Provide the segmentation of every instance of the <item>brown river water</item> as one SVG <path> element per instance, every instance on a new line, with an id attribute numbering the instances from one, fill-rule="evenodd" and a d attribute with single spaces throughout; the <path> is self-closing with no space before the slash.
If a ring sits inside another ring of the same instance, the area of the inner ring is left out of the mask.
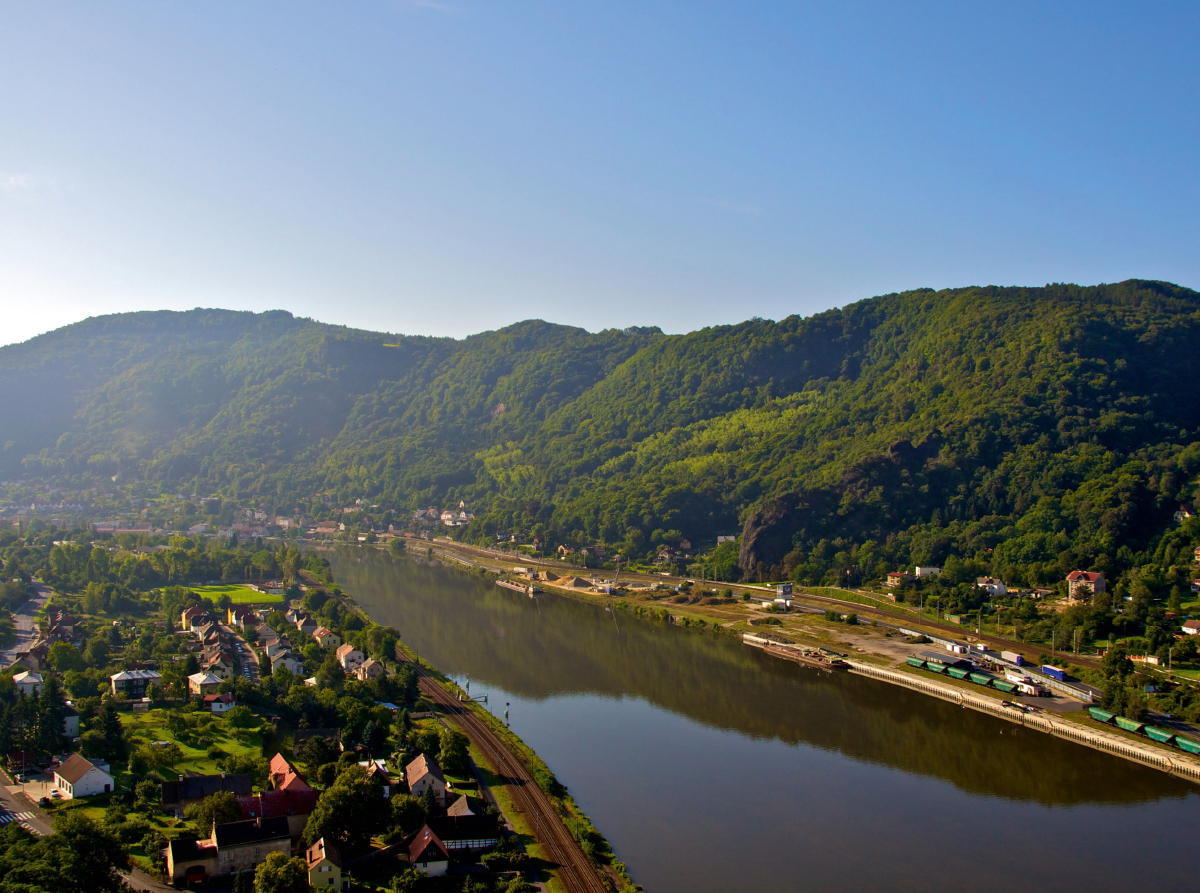
<path id="1" fill-rule="evenodd" d="M 491 711 L 501 717 L 508 703 L 511 726 L 550 766 L 647 891 L 923 891 L 953 887 L 992 891 L 1200 890 L 1200 786 L 888 684 L 845 674 L 830 675 L 772 658 L 729 637 L 660 625 L 549 593 L 533 600 L 453 567 L 356 548 L 329 554 L 339 583 L 380 623 L 395 626 L 421 657 L 488 700 Z"/>

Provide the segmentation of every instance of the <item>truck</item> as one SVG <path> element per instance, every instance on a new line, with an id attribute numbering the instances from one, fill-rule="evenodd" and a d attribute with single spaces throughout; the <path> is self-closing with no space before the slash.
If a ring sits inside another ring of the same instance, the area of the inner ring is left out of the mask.
<path id="1" fill-rule="evenodd" d="M 1041 670 L 1042 674 L 1060 682 L 1066 681 L 1065 677 L 1066 675 L 1065 671 L 1057 667 L 1046 665 L 1042 665 Z"/>
<path id="2" fill-rule="evenodd" d="M 1001 657 L 1003 660 L 1018 666 L 1024 666 L 1024 661 L 1022 655 L 1018 653 L 1009 651 L 1001 651 Z"/>

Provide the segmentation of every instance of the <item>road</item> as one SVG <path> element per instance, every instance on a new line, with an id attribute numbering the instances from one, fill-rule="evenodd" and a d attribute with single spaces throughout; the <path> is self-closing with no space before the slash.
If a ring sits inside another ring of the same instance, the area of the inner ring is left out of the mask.
<path id="1" fill-rule="evenodd" d="M 34 802 L 22 793 L 22 786 L 4 772 L 0 772 L 0 825 L 8 824 L 16 820 L 36 834 L 43 835 L 52 833 L 52 826 L 48 816 L 39 809 Z"/>
<path id="2" fill-rule="evenodd" d="M 602 880 L 567 829 L 551 802 L 522 764 L 488 725 L 463 706 L 418 667 L 420 689 L 427 697 L 442 707 L 487 759 L 496 773 L 510 789 L 516 802 L 549 858 L 555 862 L 558 876 L 568 893 L 611 893 L 609 886 Z"/>
<path id="3" fill-rule="evenodd" d="M 235 628 L 222 623 L 220 628 L 230 635 L 233 642 L 242 671 L 243 676 L 256 686 L 260 679 L 260 674 L 258 660 L 253 651 L 248 644 Z"/>
<path id="4" fill-rule="evenodd" d="M 36 640 L 38 629 L 36 614 L 44 608 L 51 595 L 51 590 L 38 580 L 34 580 L 33 585 L 36 591 L 36 596 L 23 604 L 13 615 L 17 638 L 13 647 L 0 653 L 0 668 L 6 668 L 15 662 L 17 651 L 30 645 Z"/>

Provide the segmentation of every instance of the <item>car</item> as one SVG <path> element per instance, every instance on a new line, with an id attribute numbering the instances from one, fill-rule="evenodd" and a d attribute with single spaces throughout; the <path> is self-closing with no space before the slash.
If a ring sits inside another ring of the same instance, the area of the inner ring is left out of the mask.
<path id="1" fill-rule="evenodd" d="M 50 792 L 50 798 L 61 798 L 62 794 L 58 789 L 55 789 Z"/>

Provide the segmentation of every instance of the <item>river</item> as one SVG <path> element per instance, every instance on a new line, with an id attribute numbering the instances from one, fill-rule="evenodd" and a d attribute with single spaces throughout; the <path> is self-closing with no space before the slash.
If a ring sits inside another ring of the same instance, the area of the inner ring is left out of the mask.
<path id="1" fill-rule="evenodd" d="M 553 594 L 533 600 L 456 568 L 367 550 L 346 549 L 330 555 L 337 580 L 377 622 L 399 628 L 405 643 L 477 696 L 487 694 L 491 711 L 501 717 L 508 702 L 512 728 L 545 760 L 649 893 L 755 891 L 923 891 L 954 885 L 986 890 L 1113 891 L 1143 886 L 1156 892 L 1196 890 L 1200 876 L 1193 849 L 1200 826 L 1200 788 L 1161 773 L 894 686 L 847 674 L 828 675 L 767 656 L 728 637 L 660 625 Z"/>

